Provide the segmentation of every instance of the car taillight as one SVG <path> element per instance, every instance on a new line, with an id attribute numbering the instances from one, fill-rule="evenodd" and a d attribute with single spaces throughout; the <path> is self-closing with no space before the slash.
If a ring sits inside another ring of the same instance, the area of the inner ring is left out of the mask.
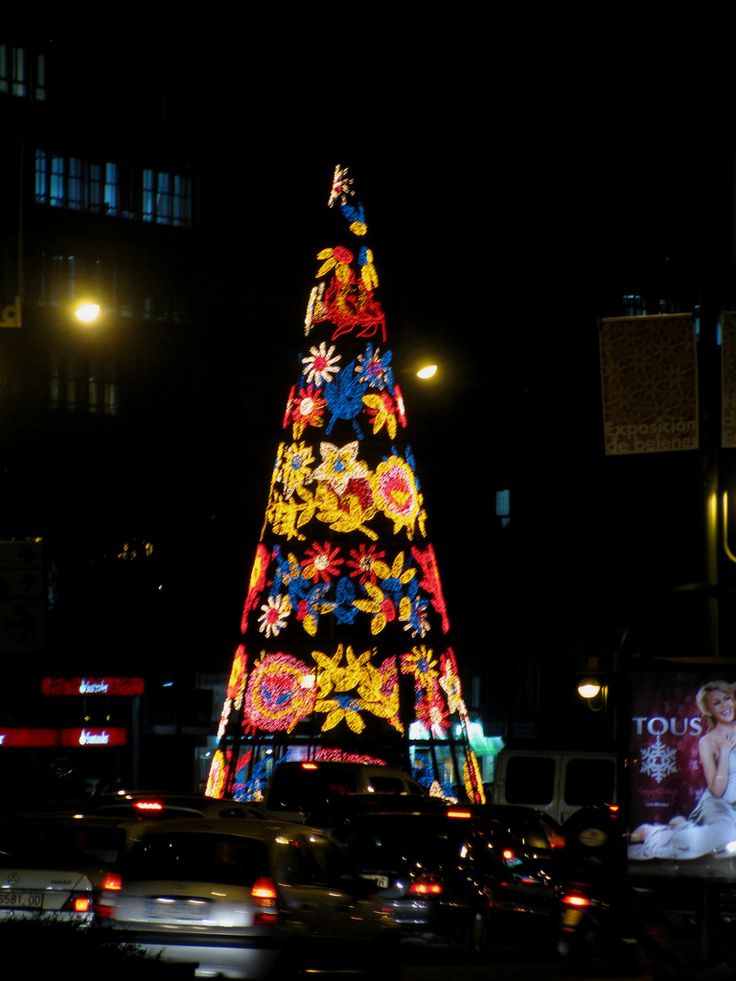
<path id="1" fill-rule="evenodd" d="M 133 802 L 133 807 L 138 811 L 147 813 L 156 812 L 161 812 L 164 810 L 164 806 L 162 802 L 158 800 L 152 800 L 142 799 Z"/>
<path id="2" fill-rule="evenodd" d="M 254 884 L 251 890 L 251 896 L 254 904 L 257 908 L 255 912 L 253 921 L 254 925 L 273 925 L 278 921 L 277 892 L 275 884 L 270 877 L 260 877 Z"/>
<path id="3" fill-rule="evenodd" d="M 102 889 L 106 890 L 117 891 L 121 890 L 122 884 L 121 876 L 117 873 L 107 873 L 104 878 L 102 884 Z"/>
<path id="4" fill-rule="evenodd" d="M 568 893 L 563 895 L 562 899 L 562 903 L 567 906 L 582 908 L 591 905 L 591 901 L 588 897 L 578 893 Z"/>
<path id="5" fill-rule="evenodd" d="M 433 878 L 417 878 L 411 883 L 408 891 L 410 895 L 428 896 L 435 895 L 441 895 L 443 891 L 442 883 Z"/>
<path id="6" fill-rule="evenodd" d="M 69 911 L 77 913 L 84 913 L 91 912 L 93 907 L 92 898 L 90 894 L 86 893 L 71 893 L 62 908 L 65 911 Z"/>
<path id="7" fill-rule="evenodd" d="M 465 809 L 451 808 L 447 810 L 446 815 L 448 818 L 459 819 L 470 819 L 472 816 L 472 811 Z"/>

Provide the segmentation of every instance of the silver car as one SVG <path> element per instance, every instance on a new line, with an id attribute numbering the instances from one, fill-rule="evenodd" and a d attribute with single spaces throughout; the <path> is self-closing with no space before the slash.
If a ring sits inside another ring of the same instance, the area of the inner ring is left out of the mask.
<path id="1" fill-rule="evenodd" d="M 118 854 L 118 830 L 113 827 L 85 827 L 85 822 L 50 818 L 35 821 L 26 817 L 22 819 L 4 819 L 0 824 L 0 922 L 27 920 L 75 923 L 83 927 L 91 925 L 94 915 L 94 905 L 97 888 L 103 884 L 114 889 L 118 881 L 109 866 Z"/>
<path id="2" fill-rule="evenodd" d="M 360 880 L 343 848 L 323 832 L 301 824 L 266 820 L 178 820 L 153 826 L 131 847 L 121 871 L 121 889 L 101 893 L 99 904 L 104 923 L 119 934 L 121 942 L 134 945 L 164 961 L 195 965 L 195 975 L 247 979 L 288 978 L 310 970 L 322 974 L 347 970 L 364 977 L 398 978 L 398 928 L 381 901 L 370 896 L 373 885 Z"/>

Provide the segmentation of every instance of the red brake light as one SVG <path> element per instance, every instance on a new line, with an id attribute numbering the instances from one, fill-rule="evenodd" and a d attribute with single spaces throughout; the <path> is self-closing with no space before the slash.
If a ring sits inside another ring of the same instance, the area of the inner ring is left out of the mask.
<path id="1" fill-rule="evenodd" d="M 260 877 L 254 884 L 251 890 L 251 896 L 260 906 L 269 907 L 276 905 L 277 893 L 274 881 L 267 877 Z"/>
<path id="2" fill-rule="evenodd" d="M 591 902 L 589 898 L 577 893 L 564 894 L 562 898 L 562 903 L 568 906 L 572 906 L 580 908 L 589 906 Z"/>
<path id="3" fill-rule="evenodd" d="M 93 904 L 91 895 L 86 893 L 72 893 L 64 904 L 63 909 L 68 911 L 72 911 L 78 913 L 86 913 L 91 912 L 93 908 Z"/>
<path id="4" fill-rule="evenodd" d="M 134 801 L 133 806 L 136 810 L 143 812 L 160 812 L 164 810 L 164 806 L 161 801 L 155 800 L 143 800 Z"/>
<path id="5" fill-rule="evenodd" d="M 446 815 L 449 818 L 469 819 L 473 816 L 471 810 L 463 809 L 451 808 L 447 810 Z"/>
<path id="6" fill-rule="evenodd" d="M 411 883 L 409 890 L 409 895 L 419 895 L 423 896 L 432 895 L 441 895 L 443 891 L 442 883 L 432 879 L 418 879 Z"/>
<path id="7" fill-rule="evenodd" d="M 277 893 L 274 881 L 267 877 L 260 877 L 254 884 L 251 890 L 251 895 L 256 906 L 261 907 L 254 912 L 253 924 L 257 926 L 272 925 L 276 924 L 278 920 Z"/>
<path id="8" fill-rule="evenodd" d="M 117 873 L 106 873 L 102 882 L 102 889 L 106 890 L 117 891 L 121 890 L 122 886 L 121 876 Z"/>

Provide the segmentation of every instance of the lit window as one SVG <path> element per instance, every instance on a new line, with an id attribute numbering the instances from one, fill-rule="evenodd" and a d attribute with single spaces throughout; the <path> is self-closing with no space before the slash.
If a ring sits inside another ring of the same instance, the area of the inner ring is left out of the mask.
<path id="1" fill-rule="evenodd" d="M 27 96 L 26 77 L 26 70 L 25 53 L 22 48 L 12 48 L 12 94 L 15 96 Z"/>
<path id="2" fill-rule="evenodd" d="M 75 210 L 81 210 L 83 205 L 83 168 L 82 161 L 78 158 L 74 157 L 69 159 L 68 164 L 68 208 Z"/>
<path id="3" fill-rule="evenodd" d="M 65 161 L 63 157 L 53 155 L 51 158 L 51 171 L 50 194 L 49 203 L 54 207 L 63 207 L 65 203 Z"/>
<path id="4" fill-rule="evenodd" d="M 510 523 L 510 489 L 504 489 L 496 492 L 496 515 L 500 520 L 501 527 L 507 527 Z"/>
<path id="5" fill-rule="evenodd" d="M 104 198 L 105 210 L 110 215 L 116 215 L 118 212 L 118 196 L 119 192 L 118 179 L 118 165 L 112 162 L 107 162 L 105 166 L 105 175 Z"/>
<path id="6" fill-rule="evenodd" d="M 48 188 L 47 183 L 48 177 L 47 156 L 45 151 L 36 148 L 35 155 L 35 199 L 37 203 L 45 204 L 48 203 Z"/>

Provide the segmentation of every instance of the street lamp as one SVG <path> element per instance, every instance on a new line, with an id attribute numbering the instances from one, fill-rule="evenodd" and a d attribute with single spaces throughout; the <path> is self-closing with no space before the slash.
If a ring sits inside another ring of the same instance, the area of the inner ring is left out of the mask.
<path id="1" fill-rule="evenodd" d="M 578 694 L 585 700 L 591 700 L 598 696 L 601 691 L 601 684 L 595 679 L 590 678 L 581 680 L 577 687 Z"/>
<path id="2" fill-rule="evenodd" d="M 97 322 L 101 313 L 101 305 L 92 299 L 81 299 L 75 303 L 73 310 L 74 316 L 79 322 L 87 326 L 91 326 Z"/>
<path id="3" fill-rule="evenodd" d="M 419 379 L 426 380 L 432 378 L 437 373 L 438 367 L 436 364 L 426 364 L 419 369 L 416 374 Z"/>

